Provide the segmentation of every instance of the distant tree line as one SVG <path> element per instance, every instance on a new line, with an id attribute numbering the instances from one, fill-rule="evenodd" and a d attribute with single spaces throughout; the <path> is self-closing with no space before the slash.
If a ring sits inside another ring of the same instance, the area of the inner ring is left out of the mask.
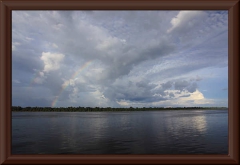
<path id="1" fill-rule="evenodd" d="M 40 112 L 92 112 L 111 111 L 150 111 L 157 110 L 155 111 L 162 110 L 194 110 L 198 109 L 207 110 L 221 110 L 219 109 L 225 110 L 229 108 L 225 107 L 140 107 L 142 108 L 135 107 L 123 108 L 101 107 L 61 107 L 26 107 L 16 106 L 12 106 L 12 111 L 17 111 L 19 112 L 23 111 L 36 112 L 42 111 Z"/>

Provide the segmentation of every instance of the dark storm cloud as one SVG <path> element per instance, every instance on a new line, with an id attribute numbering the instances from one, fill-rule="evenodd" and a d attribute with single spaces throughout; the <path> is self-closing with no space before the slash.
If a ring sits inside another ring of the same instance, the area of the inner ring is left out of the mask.
<path id="1" fill-rule="evenodd" d="M 165 40 L 163 41 L 160 42 L 162 43 L 156 43 L 156 45 L 142 46 L 138 48 L 137 47 L 133 47 L 129 52 L 122 56 L 120 54 L 120 57 L 111 64 L 109 69 L 106 70 L 104 77 L 106 79 L 112 79 L 114 80 L 119 77 L 129 74 L 129 73 L 133 68 L 133 67 L 138 65 L 144 61 L 149 60 L 153 60 L 159 58 L 163 57 L 161 56 L 166 56 L 172 52 L 174 51 L 174 45 L 169 43 L 169 41 Z"/>
<path id="2" fill-rule="evenodd" d="M 189 86 L 189 82 L 185 81 L 187 80 L 181 80 L 183 81 L 179 81 L 175 82 L 174 87 L 176 90 L 183 91 L 185 89 L 187 89 L 185 88 Z"/>
<path id="3" fill-rule="evenodd" d="M 108 87 L 104 90 L 105 92 L 103 93 L 105 97 L 119 101 L 123 100 L 128 101 L 143 103 L 147 103 L 163 101 L 175 96 L 172 92 L 166 92 L 166 90 L 171 88 L 172 86 L 172 82 L 168 82 L 160 84 L 159 88 L 158 85 L 152 83 L 147 80 L 143 80 L 135 83 L 130 81 L 126 82 L 124 82 L 120 81 L 113 85 Z"/>
<path id="4" fill-rule="evenodd" d="M 189 94 L 187 95 L 183 95 L 179 97 L 189 97 L 191 95 Z"/>
<path id="5" fill-rule="evenodd" d="M 171 98 L 176 96 L 174 94 L 173 92 L 172 92 L 170 92 L 169 95 Z"/>
<path id="6" fill-rule="evenodd" d="M 176 81 L 174 84 L 174 86 L 175 90 L 179 90 L 180 92 L 185 91 L 187 91 L 191 93 L 195 92 L 197 88 L 197 83 L 195 82 L 192 83 L 185 80 L 179 80 L 181 81 Z"/>
<path id="7" fill-rule="evenodd" d="M 195 92 L 198 86 L 196 82 L 192 83 L 190 84 L 192 85 L 190 85 L 186 88 L 188 92 L 192 93 Z"/>
<path id="8" fill-rule="evenodd" d="M 166 90 L 167 89 L 171 88 L 173 83 L 171 81 L 167 81 L 169 82 L 163 83 L 161 84 L 162 88 Z"/>
<path id="9" fill-rule="evenodd" d="M 157 96 L 153 96 L 153 92 L 152 90 L 157 86 L 154 84 L 152 84 L 147 81 L 141 81 L 136 83 L 134 82 L 129 81 L 124 83 L 122 82 L 117 83 L 119 84 L 114 84 L 111 86 L 107 87 L 107 89 L 103 93 L 105 97 L 113 99 L 117 101 L 125 100 L 137 102 L 147 102 L 164 100 L 164 98 Z"/>

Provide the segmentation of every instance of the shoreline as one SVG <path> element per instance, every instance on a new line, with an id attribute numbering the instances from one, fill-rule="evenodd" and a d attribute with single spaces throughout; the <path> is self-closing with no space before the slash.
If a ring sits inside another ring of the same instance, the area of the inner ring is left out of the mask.
<path id="1" fill-rule="evenodd" d="M 12 112 L 123 112 L 146 111 L 157 111 L 176 110 L 228 110 L 228 108 L 226 107 L 170 107 L 166 108 L 160 107 L 151 107 L 133 108 L 134 107 L 126 108 L 113 108 L 109 107 L 105 108 L 97 107 L 59 107 L 55 108 L 49 107 L 23 107 L 25 108 L 18 106 L 12 106 Z"/>

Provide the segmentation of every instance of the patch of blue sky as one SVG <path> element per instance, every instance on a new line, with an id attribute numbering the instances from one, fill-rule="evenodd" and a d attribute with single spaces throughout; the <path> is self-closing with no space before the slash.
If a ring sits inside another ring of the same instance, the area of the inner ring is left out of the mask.
<path id="1" fill-rule="evenodd" d="M 204 97 L 211 99 L 228 99 L 228 68 L 226 67 L 222 68 L 214 68 L 206 70 L 205 71 L 206 74 L 200 76 L 204 78 L 202 80 L 198 82 L 199 90 L 199 91 L 203 93 Z"/>

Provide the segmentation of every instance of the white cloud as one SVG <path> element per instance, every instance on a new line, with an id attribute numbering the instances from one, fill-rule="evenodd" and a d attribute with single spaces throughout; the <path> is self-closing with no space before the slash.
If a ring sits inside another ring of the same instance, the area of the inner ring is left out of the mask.
<path id="1" fill-rule="evenodd" d="M 57 70 L 60 68 L 60 63 L 63 59 L 65 56 L 66 55 L 56 53 L 46 52 L 42 52 L 41 60 L 44 62 L 44 71 L 47 72 Z"/>
<path id="2" fill-rule="evenodd" d="M 180 11 L 176 17 L 172 18 L 171 22 L 172 26 L 171 28 L 166 31 L 169 33 L 172 31 L 177 29 L 180 30 L 183 28 L 188 29 L 193 28 L 198 22 L 198 18 L 205 14 L 203 11 Z"/>
<path id="3" fill-rule="evenodd" d="M 204 93 L 200 92 L 198 89 L 195 92 L 191 93 L 186 91 L 181 93 L 175 90 L 166 90 L 169 92 L 173 92 L 175 96 L 172 100 L 170 100 L 162 101 L 161 104 L 164 104 L 170 106 L 188 106 L 186 107 L 195 106 L 203 106 L 210 105 L 215 103 L 213 99 L 206 99 L 203 94 Z"/>
<path id="4" fill-rule="evenodd" d="M 97 45 L 97 49 L 101 50 L 101 51 L 110 49 L 112 47 L 116 44 L 120 42 L 119 41 L 116 37 L 109 37 L 103 40 Z"/>
<path id="5" fill-rule="evenodd" d="M 72 86 L 73 88 L 76 84 L 76 80 L 78 79 L 71 79 L 67 80 L 64 80 L 64 83 L 62 84 L 62 88 L 66 88 L 68 86 Z"/>
<path id="6" fill-rule="evenodd" d="M 26 40 L 29 41 L 33 41 L 34 39 L 29 37 L 25 37 Z"/>

